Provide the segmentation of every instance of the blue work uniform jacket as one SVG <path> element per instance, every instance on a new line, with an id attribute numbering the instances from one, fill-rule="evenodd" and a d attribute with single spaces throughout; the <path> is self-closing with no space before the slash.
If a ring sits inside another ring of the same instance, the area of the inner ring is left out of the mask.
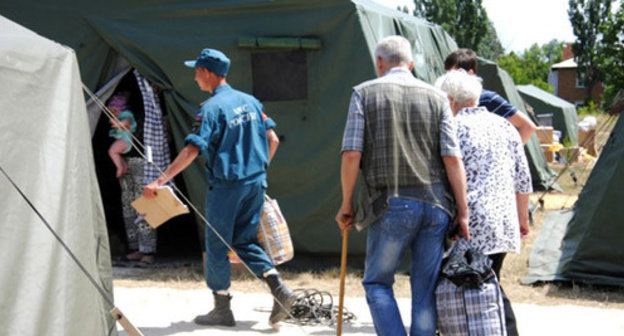
<path id="1" fill-rule="evenodd" d="M 185 138 L 185 144 L 191 144 L 197 147 L 206 159 L 205 164 L 208 181 L 212 186 L 218 187 L 253 183 L 259 181 L 265 181 L 269 158 L 268 152 L 267 129 L 276 127 L 274 121 L 262 114 L 263 106 L 257 99 L 250 95 L 234 89 L 226 83 L 216 88 L 211 98 L 202 105 L 196 118 L 201 118 L 201 124 L 196 130 Z"/>

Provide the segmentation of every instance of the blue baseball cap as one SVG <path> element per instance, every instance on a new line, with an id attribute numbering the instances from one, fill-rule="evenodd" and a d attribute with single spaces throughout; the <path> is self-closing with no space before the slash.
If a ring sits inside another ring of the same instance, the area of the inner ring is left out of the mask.
<path id="1" fill-rule="evenodd" d="M 194 60 L 185 61 L 185 65 L 191 68 L 202 67 L 220 76 L 226 76 L 230 65 L 230 60 L 225 54 L 220 51 L 215 49 L 206 48 L 201 51 L 198 57 Z"/>

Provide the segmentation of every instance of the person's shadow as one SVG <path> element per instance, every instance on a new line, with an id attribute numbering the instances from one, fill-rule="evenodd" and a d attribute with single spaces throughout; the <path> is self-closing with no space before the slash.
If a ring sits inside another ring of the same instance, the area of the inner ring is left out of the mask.
<path id="1" fill-rule="evenodd" d="M 203 326 L 187 321 L 181 321 L 177 322 L 172 322 L 169 326 L 163 327 L 144 327 L 136 326 L 145 336 L 165 336 L 180 333 L 185 333 L 197 331 L 197 335 L 204 334 L 200 332 L 204 330 L 206 335 L 215 333 L 220 330 L 225 331 L 230 331 L 249 330 L 258 322 L 254 321 L 236 321 L 236 327 L 208 326 Z M 129 335 L 123 330 L 119 330 L 119 336 L 125 336 Z M 272 328 L 266 331 L 268 332 L 272 332 Z"/>
<path id="2" fill-rule="evenodd" d="M 259 322 L 255 321 L 242 321 L 236 320 L 236 327 L 206 326 L 201 326 L 189 321 L 172 322 L 168 327 L 138 327 L 145 336 L 165 336 L 183 333 L 195 332 L 199 335 L 213 335 L 221 331 L 234 333 L 247 331 L 248 333 L 269 334 L 278 334 L 279 332 L 268 326 L 266 329 L 252 329 Z M 342 334 L 375 335 L 374 326 L 370 323 L 364 323 L 353 325 L 348 323 L 343 325 Z M 336 334 L 336 326 L 301 326 L 301 331 L 300 335 L 309 335 L 328 336 Z M 125 331 L 119 330 L 119 336 L 129 336 Z M 292 326 L 291 323 L 286 325 Z"/>

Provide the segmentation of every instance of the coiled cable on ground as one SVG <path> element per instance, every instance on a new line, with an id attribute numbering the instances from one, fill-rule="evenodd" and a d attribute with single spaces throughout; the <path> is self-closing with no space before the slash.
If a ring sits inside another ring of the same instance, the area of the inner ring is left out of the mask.
<path id="1" fill-rule="evenodd" d="M 336 323 L 338 315 L 338 307 L 334 305 L 332 295 L 326 291 L 321 291 L 314 289 L 297 289 L 293 292 L 298 296 L 291 309 L 291 317 L 286 318 L 286 322 L 302 325 L 325 325 L 330 326 Z M 349 322 L 357 319 L 356 316 L 343 307 L 343 322 Z"/>

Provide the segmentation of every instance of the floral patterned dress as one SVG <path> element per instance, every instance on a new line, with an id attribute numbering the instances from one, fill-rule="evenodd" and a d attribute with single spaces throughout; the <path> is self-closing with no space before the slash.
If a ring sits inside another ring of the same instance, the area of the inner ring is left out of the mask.
<path id="1" fill-rule="evenodd" d="M 467 178 L 467 193 L 470 212 L 470 233 L 472 246 L 486 254 L 491 254 L 513 252 L 518 253 L 520 249 L 520 235 L 516 201 L 516 193 L 530 193 L 532 189 L 530 173 L 522 142 L 518 132 L 507 120 L 488 111 L 482 107 L 461 109 L 457 114 L 458 136 Z"/>

